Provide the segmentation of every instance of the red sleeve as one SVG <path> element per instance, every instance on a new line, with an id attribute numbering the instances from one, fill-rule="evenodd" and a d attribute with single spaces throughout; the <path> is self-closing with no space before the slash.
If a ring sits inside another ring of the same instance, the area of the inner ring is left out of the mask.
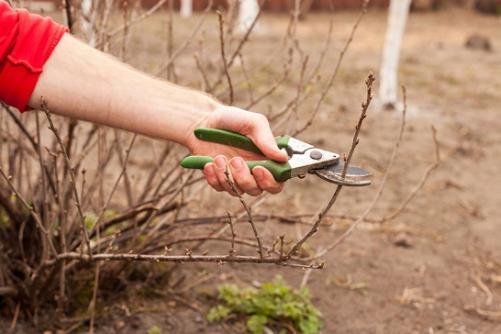
<path id="1" fill-rule="evenodd" d="M 31 14 L 24 10 L 13 10 L 5 1 L 0 0 L 0 100 L 17 108 L 22 112 L 26 110 L 27 104 L 47 60 L 67 29 L 56 23 L 51 19 Z"/>

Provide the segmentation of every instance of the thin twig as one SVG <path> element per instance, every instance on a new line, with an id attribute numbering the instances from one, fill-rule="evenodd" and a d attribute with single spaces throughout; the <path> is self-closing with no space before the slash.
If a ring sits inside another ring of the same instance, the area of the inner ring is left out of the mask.
<path id="1" fill-rule="evenodd" d="M 135 261 L 158 262 L 175 262 L 179 263 L 198 262 L 229 263 L 256 263 L 273 264 L 290 267 L 303 268 L 322 269 L 325 265 L 322 263 L 318 264 L 314 263 L 310 264 L 304 264 L 291 262 L 287 262 L 280 258 L 262 258 L 254 256 L 248 256 L 238 255 L 234 256 L 226 255 L 158 255 L 144 254 L 122 253 L 104 253 L 96 254 L 91 258 L 86 254 L 73 252 L 67 253 L 58 254 L 56 258 L 45 263 L 46 266 L 50 266 L 61 260 L 77 260 L 89 262 L 106 261 Z"/>
<path id="2" fill-rule="evenodd" d="M 134 203 L 134 199 L 132 187 L 130 179 L 128 174 L 126 168 L 123 167 L 126 162 L 126 161 L 123 154 L 123 150 L 121 138 L 120 134 L 118 130 L 115 130 L 116 145 L 117 155 L 119 159 L 119 161 L 122 166 L 122 170 L 124 170 L 122 180 L 123 178 L 124 185 L 127 201 L 128 207 L 132 207 Z"/>
<path id="3" fill-rule="evenodd" d="M 306 287 L 307 284 L 312 271 L 312 269 L 308 268 L 310 269 L 306 269 L 303 276 L 300 284 L 300 288 L 302 288 Z"/>
<path id="4" fill-rule="evenodd" d="M 231 243 L 230 255 L 234 255 L 236 254 L 235 247 L 235 241 L 236 235 L 234 231 L 233 223 L 231 214 L 228 211 L 227 213 L 228 219 L 228 223 L 230 227 L 231 235 L 232 236 Z"/>
<path id="5" fill-rule="evenodd" d="M 240 193 L 240 192 L 237 188 L 233 180 L 233 178 L 228 168 L 225 171 L 226 180 L 228 184 L 234 193 L 239 199 L 241 203 L 247 214 L 249 223 L 251 226 L 255 237 L 258 244 L 258 252 L 261 258 L 265 257 L 264 256 L 263 249 L 261 240 L 253 219 L 250 207 L 247 204 Z"/>
<path id="6" fill-rule="evenodd" d="M 32 147 L 35 152 L 39 152 L 38 149 L 38 145 L 33 137 L 27 129 L 19 118 L 11 108 L 2 102 L 0 100 L 0 103 L 7 112 L 21 132 L 23 133 L 30 143 Z M 45 172 L 50 188 L 54 194 L 57 190 L 55 189 L 54 182 L 51 177 L 50 172 L 45 164 L 43 172 Z"/>
<path id="7" fill-rule="evenodd" d="M 433 124 L 431 127 L 433 140 L 435 149 L 435 159 L 433 163 L 426 169 L 421 178 L 414 188 L 395 211 L 385 216 L 381 220 L 381 222 L 384 222 L 392 220 L 400 214 L 406 207 L 415 197 L 426 183 L 428 179 L 432 172 L 440 166 L 441 162 L 440 151 L 440 147 L 437 138 L 437 132 Z"/>
<path id="8" fill-rule="evenodd" d="M 158 66 L 158 68 L 153 72 L 157 75 L 159 75 L 173 63 L 181 54 L 185 50 L 186 50 L 191 43 L 202 27 L 212 7 L 212 1 L 214 0 L 209 0 L 209 1 L 203 15 L 200 19 L 198 23 L 187 38 L 186 38 L 184 42 L 179 48 L 175 50 L 165 62 Z"/>
<path id="9" fill-rule="evenodd" d="M 96 266 L 94 278 L 94 283 L 92 293 L 92 297 L 88 307 L 90 315 L 89 318 L 90 318 L 89 327 L 89 333 L 92 334 L 94 333 L 94 329 L 95 317 L 96 311 L 97 297 L 99 286 L 99 280 L 101 263 L 97 261 Z"/>
<path id="10" fill-rule="evenodd" d="M 487 305 L 491 305 L 493 300 L 493 295 L 491 291 L 483 281 L 479 274 L 472 274 L 472 278 L 473 280 L 486 296 L 486 299 L 485 304 Z"/>
<path id="11" fill-rule="evenodd" d="M 362 6 L 362 10 L 354 25 L 348 38 L 343 48 L 340 52 L 338 60 L 330 77 L 327 84 L 322 91 L 321 95 L 312 111 L 311 115 L 307 122 L 298 130 L 293 134 L 295 136 L 305 131 L 313 122 L 322 104 L 333 85 L 345 55 L 350 45 L 354 38 L 356 32 L 360 23 L 367 12 L 368 5 L 370 2 L 370 0 L 365 0 Z"/>
<path id="12" fill-rule="evenodd" d="M 366 97 L 366 101 L 362 105 L 362 112 L 357 125 L 356 124 L 355 133 L 352 140 L 352 144 L 350 150 L 346 159 L 342 173 L 342 178 L 346 177 L 345 176 L 354 153 L 355 148 L 358 146 L 359 140 L 359 136 L 364 119 L 367 117 L 367 111 L 373 97 L 372 92 L 372 86 L 375 80 L 374 74 L 369 74 L 369 75 L 366 81 L 367 92 Z M 404 91 L 405 94 L 405 88 Z"/>
<path id="13" fill-rule="evenodd" d="M 240 54 L 238 55 L 241 66 L 242 71 L 245 83 L 246 83 L 247 89 L 249 96 L 249 103 L 250 105 L 254 104 L 255 99 L 254 99 L 252 83 L 250 79 L 249 74 L 246 68 L 244 60 L 243 55 Z M 247 106 L 245 109 L 249 109 Z"/>
<path id="14" fill-rule="evenodd" d="M 73 20 L 72 9 L 71 0 L 64 0 L 64 9 L 66 22 L 68 27 L 70 31 L 70 33 L 73 33 L 73 25 L 74 27 Z"/>
<path id="15" fill-rule="evenodd" d="M 229 59 L 227 64 L 227 68 L 230 69 L 232 66 L 238 54 L 240 54 L 243 47 L 248 41 L 250 36 L 260 17 L 262 13 L 262 7 L 266 4 L 267 0 L 263 0 L 261 4 L 258 12 L 254 19 L 250 25 L 242 38 L 241 38 L 237 47 Z M 220 84 L 224 75 L 224 71 L 221 72 L 217 80 L 209 87 L 208 92 L 213 92 L 216 87 Z"/>
<path id="16" fill-rule="evenodd" d="M 234 101 L 234 92 L 230 74 L 229 73 L 228 65 L 226 57 L 225 49 L 224 30 L 224 22 L 222 13 L 219 11 L 217 11 L 219 26 L 220 48 L 220 49 L 224 72 L 228 83 L 229 95 L 229 104 L 232 105 Z"/>
<path id="17" fill-rule="evenodd" d="M 194 58 L 196 66 L 199 71 L 202 78 L 203 83 L 202 88 L 203 91 L 206 91 L 210 85 L 209 82 L 206 71 L 204 69 L 199 56 L 197 55 L 193 55 Z"/>
<path id="18" fill-rule="evenodd" d="M 105 202 L 104 203 L 98 216 L 96 219 L 95 226 L 91 233 L 96 233 L 98 236 L 100 232 L 100 227 L 101 221 L 118 186 L 123 176 L 126 172 L 129 159 L 131 151 L 137 136 L 138 135 L 134 134 L 128 146 L 122 167 L 121 171 L 114 184 Z M 75 245 L 71 247 L 73 249 L 79 245 Z"/>
<path id="19" fill-rule="evenodd" d="M 173 59 L 172 58 L 174 43 L 173 38 L 174 40 L 173 33 L 173 18 L 174 4 L 173 0 L 169 0 L 168 5 L 168 9 L 167 32 L 167 54 L 169 59 Z M 174 62 L 170 61 L 168 66 L 167 67 L 167 80 L 171 81 L 174 76 Z M 191 39 L 187 39 L 188 42 Z"/>
<path id="20" fill-rule="evenodd" d="M 71 182 L 71 186 L 75 202 L 79 216 L 81 225 L 81 229 L 82 237 L 85 242 L 89 256 L 92 256 L 90 244 L 90 240 L 88 234 L 85 224 L 85 217 L 81 205 L 78 193 L 76 179 L 75 174 L 65 147 L 61 138 L 58 132 L 53 123 L 48 107 L 47 102 L 42 98 L 41 104 L 42 110 L 45 114 L 48 120 L 49 124 L 49 128 L 54 134 L 58 143 L 63 154 L 64 160 L 70 176 Z"/>
<path id="21" fill-rule="evenodd" d="M 9 177 L 0 165 L 0 173 L 16 196 L 16 198 L 20 200 L 23 205 L 35 221 L 38 227 L 45 235 L 52 250 L 56 254 L 57 252 L 54 246 L 51 238 L 49 232 L 45 228 L 42 220 L 39 214 L 35 210 L 32 205 L 28 204 L 28 203 L 13 184 L 11 181 L 12 177 Z"/>
<path id="22" fill-rule="evenodd" d="M 372 73 L 370 73 L 366 81 L 366 86 L 367 92 L 365 101 L 362 105 L 362 110 L 356 127 L 348 157 L 345 162 L 345 165 L 342 174 L 342 178 L 346 176 L 347 169 L 353 155 L 353 153 L 359 141 L 358 137 L 364 120 L 366 117 L 368 109 L 372 100 L 372 86 L 375 79 Z M 293 246 L 285 258 L 289 258 L 297 253 L 305 242 L 317 232 L 322 220 L 337 200 L 338 197 L 343 187 L 342 185 L 338 185 L 334 193 L 325 207 L 318 215 L 310 230 Z"/>
<path id="23" fill-rule="evenodd" d="M 360 217 L 354 222 L 350 226 L 343 234 L 330 245 L 323 250 L 317 253 L 313 258 L 321 257 L 341 244 L 346 238 L 350 236 L 359 224 L 364 221 L 364 220 L 371 211 L 380 198 L 384 190 L 389 173 L 393 166 L 399 151 L 405 129 L 407 105 L 406 92 L 405 87 L 402 87 L 403 99 L 404 104 L 402 112 L 402 119 L 400 129 L 394 149 L 382 180 L 377 192 L 375 196 L 369 205 Z"/>
<path id="24" fill-rule="evenodd" d="M 232 238 L 222 237 L 218 237 L 204 236 L 183 238 L 175 240 L 171 240 L 172 237 L 167 237 L 170 238 L 161 243 L 160 242 L 165 239 L 160 236 L 157 238 L 152 240 L 149 244 L 160 243 L 154 246 L 150 245 L 143 249 L 143 253 L 149 253 L 157 251 L 179 244 L 196 242 L 207 241 L 216 241 L 227 242 L 233 244 L 233 248 L 237 244 L 254 248 L 258 248 L 258 244 L 244 239 L 238 239 L 232 235 Z M 268 250 L 266 247 L 264 250 Z M 236 254 L 236 252 L 233 253 Z"/>
<path id="25" fill-rule="evenodd" d="M 11 322 L 10 329 L 13 333 L 17 325 L 18 318 L 20 313 L 21 304 L 19 301 L 16 306 L 13 318 Z"/>
<path id="26" fill-rule="evenodd" d="M 245 109 L 249 110 L 254 107 L 259 103 L 275 92 L 278 88 L 281 85 L 286 81 L 289 76 L 291 65 L 292 67 L 292 55 L 290 55 L 286 65 L 284 67 L 283 75 L 273 84 L 264 92 L 259 96 L 257 98 L 253 98 L 253 99 L 246 107 L 245 105 Z"/>
<path id="27" fill-rule="evenodd" d="M 109 32 L 107 37 L 110 38 L 118 34 L 128 27 L 132 27 L 131 26 L 140 22 L 153 14 L 167 2 L 169 0 L 159 0 L 157 3 L 148 10 L 142 14 L 138 16 L 133 18 L 124 24 L 119 27 L 115 28 L 113 31 Z"/>

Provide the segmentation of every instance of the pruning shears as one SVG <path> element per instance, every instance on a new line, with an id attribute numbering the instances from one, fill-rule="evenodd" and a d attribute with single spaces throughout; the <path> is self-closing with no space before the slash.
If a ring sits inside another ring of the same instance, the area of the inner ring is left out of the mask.
<path id="1" fill-rule="evenodd" d="M 257 166 L 261 166 L 269 170 L 277 182 L 283 182 L 291 178 L 297 177 L 304 178 L 308 173 L 314 174 L 326 181 L 340 185 L 349 186 L 365 186 L 370 185 L 370 174 L 367 170 L 357 167 L 349 166 L 346 171 L 346 175 L 343 177 L 344 162 L 340 160 L 340 154 L 317 148 L 312 145 L 295 138 L 287 136 L 280 136 L 275 138 L 278 147 L 285 150 L 289 156 L 288 162 L 282 163 L 270 160 L 262 160 L 246 161 L 247 165 L 251 169 Z M 257 146 L 253 143 L 251 139 L 241 134 L 221 129 L 203 128 L 199 128 L 194 131 L 195 136 L 200 140 L 222 144 L 241 149 L 261 155 L 263 155 Z M 206 156 L 187 156 L 181 162 L 181 167 L 192 169 L 203 169 L 206 164 L 212 162 L 213 158 Z"/>

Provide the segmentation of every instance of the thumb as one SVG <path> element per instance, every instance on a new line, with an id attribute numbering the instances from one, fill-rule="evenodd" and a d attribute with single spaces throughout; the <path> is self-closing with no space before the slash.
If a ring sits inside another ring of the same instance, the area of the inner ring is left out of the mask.
<path id="1" fill-rule="evenodd" d="M 219 112 L 215 122 L 211 125 L 216 128 L 221 128 L 237 132 L 249 137 L 253 142 L 267 158 L 277 161 L 284 162 L 288 161 L 288 155 L 279 149 L 270 127 L 268 120 L 264 115 L 251 112 L 235 107 L 223 107 Z"/>
<path id="2" fill-rule="evenodd" d="M 283 162 L 285 162 L 289 159 L 287 153 L 282 150 L 280 150 L 272 133 L 270 127 L 258 127 L 254 136 L 254 142 L 256 145 L 266 157 L 272 160 Z"/>

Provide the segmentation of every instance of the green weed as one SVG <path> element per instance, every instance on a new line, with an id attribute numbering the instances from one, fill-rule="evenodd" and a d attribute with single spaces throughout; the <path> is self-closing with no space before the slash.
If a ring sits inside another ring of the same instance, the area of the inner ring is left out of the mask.
<path id="1" fill-rule="evenodd" d="M 290 331 L 286 329 L 293 327 L 298 333 L 307 334 L 318 334 L 322 325 L 320 312 L 312 305 L 308 289 L 302 288 L 298 290 L 294 290 L 288 286 L 279 275 L 271 282 L 262 284 L 258 289 L 252 288 L 240 288 L 232 284 L 223 284 L 218 287 L 218 292 L 219 305 L 209 310 L 207 316 L 208 322 L 214 322 L 224 320 L 233 314 L 245 316 L 248 331 L 253 334 L 260 334 L 264 333 L 264 327 L 268 325 L 280 329 L 279 333 L 286 333 Z"/>
<path id="2" fill-rule="evenodd" d="M 147 333 L 148 334 L 160 334 L 162 333 L 161 329 L 157 326 L 154 326 L 150 328 L 149 329 Z"/>

